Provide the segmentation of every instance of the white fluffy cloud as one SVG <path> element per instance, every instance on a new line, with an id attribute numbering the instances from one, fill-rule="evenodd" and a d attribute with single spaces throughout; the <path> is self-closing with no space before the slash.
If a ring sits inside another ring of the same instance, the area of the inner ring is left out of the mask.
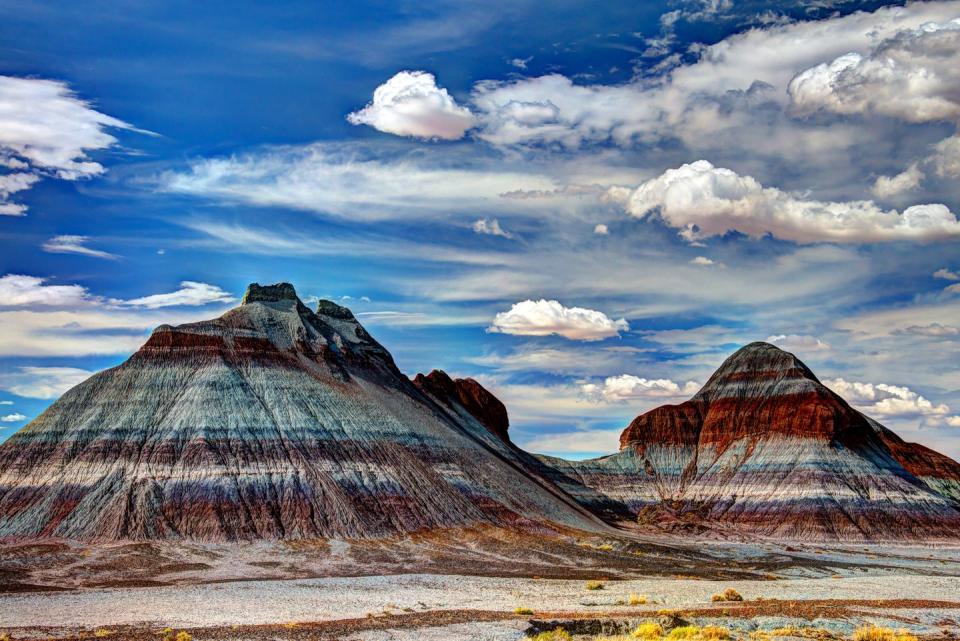
<path id="1" fill-rule="evenodd" d="M 480 234 L 498 236 L 510 239 L 513 238 L 513 234 L 503 229 L 496 218 L 490 219 L 484 218 L 475 221 L 472 225 L 473 232 Z"/>
<path id="2" fill-rule="evenodd" d="M 87 247 L 86 244 L 91 238 L 79 235 L 60 235 L 52 238 L 42 244 L 42 249 L 47 252 L 52 253 L 70 253 L 112 260 L 119 258 L 115 254 Z"/>
<path id="3" fill-rule="evenodd" d="M 829 344 L 816 337 L 808 335 L 789 334 L 789 335 L 780 334 L 767 337 L 766 341 L 791 352 L 796 351 L 802 354 L 819 351 L 827 351 L 832 348 Z"/>
<path id="4" fill-rule="evenodd" d="M 536 336 L 559 335 L 572 340 L 593 341 L 619 335 L 619 331 L 628 331 L 629 327 L 625 319 L 613 320 L 600 311 L 576 307 L 565 307 L 556 300 L 542 300 L 523 300 L 513 305 L 510 310 L 497 314 L 487 331 L 507 334 Z"/>
<path id="5" fill-rule="evenodd" d="M 877 198 L 888 198 L 906 192 L 911 191 L 919 187 L 924 177 L 924 175 L 917 164 L 913 163 L 905 171 L 893 176 L 879 176 L 872 187 L 870 192 Z"/>
<path id="6" fill-rule="evenodd" d="M 825 385 L 833 390 L 867 415 L 882 420 L 886 418 L 921 418 L 924 423 L 935 426 L 942 425 L 960 425 L 960 417 L 950 415 L 951 409 L 944 403 L 934 403 L 907 387 L 903 386 L 847 381 L 841 377 L 822 381 Z"/>
<path id="7" fill-rule="evenodd" d="M 950 270 L 946 268 L 942 268 L 933 273 L 933 277 L 935 278 L 947 280 L 952 281 L 960 281 L 960 274 L 954 271 Z"/>
<path id="8" fill-rule="evenodd" d="M 960 176 L 960 135 L 956 134 L 941 141 L 934 146 L 934 152 L 929 159 L 932 163 L 935 171 L 940 177 L 955 177 Z"/>
<path id="9" fill-rule="evenodd" d="M 13 171 L 0 177 L 0 214 L 21 215 L 26 211 L 25 205 L 9 202 L 9 195 L 29 189 L 43 175 L 71 181 L 98 175 L 105 171 L 103 166 L 88 157 L 88 152 L 106 149 L 117 142 L 107 129 L 132 129 L 129 124 L 92 109 L 88 103 L 75 95 L 65 83 L 53 80 L 0 76 L 0 166 Z"/>
<path id="10" fill-rule="evenodd" d="M 755 237 L 771 234 L 779 238 L 804 243 L 828 241 L 837 242 L 874 242 L 900 240 L 931 240 L 960 237 L 960 222 L 943 204 L 914 205 L 899 213 L 893 210 L 884 211 L 871 201 L 827 202 L 804 199 L 775 188 L 764 187 L 751 176 L 742 176 L 728 169 L 716 167 L 705 159 L 664 172 L 633 190 L 614 188 L 608 192 L 610 199 L 623 202 L 628 214 L 642 219 L 657 209 L 666 225 L 682 230 L 681 235 L 690 240 L 720 235 L 733 230 Z"/>
<path id="11" fill-rule="evenodd" d="M 960 116 L 960 24 L 959 18 L 941 23 L 927 22 L 915 28 L 904 29 L 880 41 L 868 54 L 849 53 L 802 71 L 788 85 L 792 111 L 800 116 L 822 110 L 845 114 L 876 113 L 915 123 L 938 121 L 956 121 Z"/>
<path id="12" fill-rule="evenodd" d="M 378 130 L 396 135 L 420 138 L 453 140 L 462 138 L 465 132 L 474 125 L 474 117 L 470 110 L 458 104 L 444 88 L 438 87 L 432 74 L 422 71 L 401 71 L 375 89 L 372 102 L 362 109 L 347 115 L 348 121 L 355 125 L 368 125 Z"/>
<path id="13" fill-rule="evenodd" d="M 791 145 L 785 145 L 783 134 L 792 133 L 790 122 L 778 121 L 775 140 L 763 140 L 771 134 L 748 112 L 759 100 L 782 107 L 788 107 L 787 87 L 798 74 L 854 51 L 866 59 L 878 43 L 915 31 L 922 32 L 926 23 L 947 23 L 958 15 L 956 2 L 933 2 L 881 8 L 874 12 L 859 12 L 824 20 L 774 25 L 745 31 L 698 50 L 698 59 L 691 64 L 679 65 L 660 80 L 641 79 L 623 85 L 584 85 L 558 74 L 500 82 L 487 80 L 476 84 L 471 98 L 479 121 L 477 136 L 497 145 L 558 145 L 569 148 L 608 140 L 623 146 L 665 138 L 681 138 L 690 148 L 701 149 L 734 141 L 725 133 L 735 131 L 741 145 L 745 136 L 754 145 L 779 146 L 782 154 L 792 153 Z M 823 136 L 816 133 L 797 147 L 847 144 L 846 136 Z M 936 113 L 935 105 L 923 105 L 931 113 Z"/>
<path id="14" fill-rule="evenodd" d="M 647 379 L 627 374 L 623 374 L 606 378 L 602 384 L 590 383 L 581 385 L 582 392 L 587 398 L 596 402 L 603 402 L 622 403 L 642 399 L 676 399 L 689 397 L 699 390 L 700 384 L 694 381 L 689 381 L 682 385 L 668 379 Z"/>
<path id="15" fill-rule="evenodd" d="M 26 275 L 8 274 L 0 277 L 0 307 L 41 305 L 46 306 L 74 306 L 84 304 L 89 301 L 89 294 L 86 288 L 78 285 L 45 285 L 48 279 Z"/>
<path id="16" fill-rule="evenodd" d="M 179 289 L 172 292 L 152 295 L 124 301 L 124 305 L 154 309 L 175 306 L 200 306 L 218 302 L 223 303 L 234 302 L 236 298 L 219 287 L 205 283 L 192 281 L 182 281 Z"/>
<path id="17" fill-rule="evenodd" d="M 0 422 L 19 422 L 24 420 L 28 417 L 26 415 L 19 413 L 14 413 L 0 417 Z"/>
<path id="18" fill-rule="evenodd" d="M 94 372 L 82 369 L 69 367 L 32 367 L 21 367 L 15 370 L 0 374 L 0 388 L 20 396 L 31 398 L 50 399 L 58 397 L 71 388 L 90 377 Z"/>
<path id="19" fill-rule="evenodd" d="M 593 232 L 597 235 L 609 235 L 609 227 L 605 224 L 597 224 L 594 228 Z"/>

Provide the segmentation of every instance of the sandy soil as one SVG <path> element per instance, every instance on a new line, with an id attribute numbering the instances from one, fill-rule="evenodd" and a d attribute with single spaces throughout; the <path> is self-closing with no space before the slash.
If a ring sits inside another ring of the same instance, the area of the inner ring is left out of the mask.
<path id="1" fill-rule="evenodd" d="M 0 633 L 9 632 L 14 639 L 95 638 L 95 629 L 113 640 L 158 641 L 162 629 L 189 630 L 195 640 L 267 640 L 348 639 L 352 641 L 494 641 L 517 640 L 557 624 L 582 635 L 623 632 L 666 609 L 697 625 L 719 621 L 744 639 L 752 631 L 796 624 L 828 629 L 838 639 L 866 620 L 909 629 L 933 639 L 960 638 L 960 552 L 956 547 L 699 542 L 660 540 L 564 537 L 522 540 L 509 533 L 486 531 L 457 536 L 409 537 L 385 542 L 327 541 L 240 544 L 13 542 L 0 543 Z M 711 603 L 711 595 L 732 586 L 746 599 L 741 603 Z M 647 605 L 625 606 L 631 594 L 647 596 Z M 586 590 L 586 579 L 605 580 L 602 590 Z M 516 608 L 529 608 L 534 614 L 514 614 Z"/>

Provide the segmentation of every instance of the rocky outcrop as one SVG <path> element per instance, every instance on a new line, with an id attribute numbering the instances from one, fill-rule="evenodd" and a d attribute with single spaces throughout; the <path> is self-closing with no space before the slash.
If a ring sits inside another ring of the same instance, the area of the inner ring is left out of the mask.
<path id="1" fill-rule="evenodd" d="M 960 531 L 960 514 L 956 501 L 958 464 L 922 446 L 907 445 L 887 429 L 862 415 L 822 384 L 810 370 L 794 356 L 767 343 L 751 343 L 728 358 L 695 396 L 683 404 L 659 407 L 636 418 L 622 433 L 620 453 L 579 463 L 541 457 L 541 461 L 556 470 L 555 482 L 584 503 L 609 511 L 611 501 L 618 501 L 641 525 L 681 531 L 718 530 L 793 538 L 862 540 L 955 539 Z"/>
<path id="2" fill-rule="evenodd" d="M 38 418 L 0 446 L 0 536 L 130 539 L 177 538 L 205 540 L 335 537 L 368 538 L 427 529 L 491 524 L 534 531 L 558 527 L 603 530 L 606 526 L 554 485 L 529 473 L 515 449 L 506 443 L 506 415 L 497 416 L 491 399 L 463 384 L 443 409 L 399 371 L 390 355 L 344 307 L 322 300 L 313 312 L 301 302 L 290 284 L 253 285 L 248 289 L 242 305 L 211 321 L 157 328 L 145 345 L 123 364 L 98 374 L 66 393 Z"/>
<path id="3" fill-rule="evenodd" d="M 443 370 L 433 370 L 427 375 L 417 374 L 413 381 L 416 386 L 434 399 L 448 407 L 459 405 L 495 435 L 506 443 L 510 442 L 508 431 L 509 421 L 507 410 L 503 403 L 476 381 L 470 378 L 451 379 Z"/>

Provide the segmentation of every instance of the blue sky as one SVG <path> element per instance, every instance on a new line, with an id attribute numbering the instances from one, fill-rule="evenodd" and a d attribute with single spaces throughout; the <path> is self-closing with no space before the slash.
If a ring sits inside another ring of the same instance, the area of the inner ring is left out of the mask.
<path id="1" fill-rule="evenodd" d="M 732 0 L 673 0 L 663 3 L 497 3 L 423 2 L 285 3 L 283 7 L 232 3 L 4 3 L 0 10 L 0 428 L 0 440 L 28 422 L 71 385 L 128 357 L 156 325 L 213 317 L 235 304 L 248 282 L 292 281 L 304 299 L 332 298 L 351 307 L 409 375 L 434 368 L 477 378 L 505 400 L 516 442 L 531 449 L 577 458 L 611 452 L 622 427 L 643 410 L 687 398 L 731 351 L 751 340 L 772 340 L 802 357 L 833 390 L 906 437 L 960 457 L 960 200 L 955 187 L 960 171 L 960 3 L 761 3 Z"/>

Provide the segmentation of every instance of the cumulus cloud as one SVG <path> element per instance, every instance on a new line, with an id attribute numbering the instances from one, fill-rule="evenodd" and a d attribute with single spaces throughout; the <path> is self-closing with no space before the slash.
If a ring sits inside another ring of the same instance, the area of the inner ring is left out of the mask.
<path id="1" fill-rule="evenodd" d="M 942 268 L 933 273 L 933 277 L 935 278 L 947 280 L 952 281 L 960 281 L 960 275 L 956 272 L 946 268 Z"/>
<path id="2" fill-rule="evenodd" d="M 700 384 L 694 381 L 689 381 L 682 385 L 668 379 L 647 379 L 627 374 L 623 374 L 606 378 L 602 384 L 590 383 L 581 385 L 582 393 L 589 399 L 596 402 L 622 403 L 642 399 L 686 398 L 696 393 L 700 388 Z"/>
<path id="3" fill-rule="evenodd" d="M 641 219 L 656 211 L 668 226 L 682 230 L 680 235 L 689 240 L 721 235 L 733 230 L 755 237 L 771 234 L 781 239 L 804 243 L 829 241 L 836 242 L 875 242 L 899 240 L 936 240 L 960 236 L 960 222 L 943 204 L 914 205 L 899 213 L 893 210 L 884 211 L 871 201 L 829 202 L 804 199 L 778 189 L 765 187 L 751 176 L 742 176 L 728 169 L 716 167 L 706 160 L 700 160 L 665 172 L 632 190 L 612 189 L 607 196 L 612 200 L 622 202 L 630 215 Z"/>
<path id="4" fill-rule="evenodd" d="M 434 75 L 423 71 L 401 71 L 375 90 L 372 102 L 362 109 L 347 115 L 348 121 L 355 125 L 368 125 L 378 130 L 395 135 L 429 139 L 455 140 L 463 137 L 466 131 L 474 125 L 474 117 L 470 110 L 458 104 L 444 88 L 438 87 Z"/>
<path id="5" fill-rule="evenodd" d="M 178 290 L 172 292 L 152 295 L 124 301 L 125 305 L 152 309 L 175 306 L 200 306 L 218 302 L 223 303 L 234 302 L 236 298 L 219 287 L 205 283 L 192 281 L 182 281 Z"/>
<path id="6" fill-rule="evenodd" d="M 922 29 L 925 23 L 945 23 L 956 16 L 956 3 L 937 3 L 912 3 L 905 7 L 889 7 L 821 20 L 780 24 L 746 30 L 691 53 L 698 58 L 690 64 L 678 64 L 660 79 L 641 78 L 622 85 L 577 84 L 570 78 L 557 74 L 503 81 L 483 81 L 476 84 L 472 96 L 474 111 L 479 121 L 477 136 L 497 145 L 556 145 L 568 148 L 609 141 L 624 146 L 678 137 L 691 148 L 702 149 L 725 145 L 733 141 L 785 154 L 800 153 L 805 146 L 849 145 L 849 135 L 799 137 L 804 125 L 776 117 L 773 130 L 765 128 L 766 113 L 759 119 L 754 112 L 757 107 L 782 109 L 789 106 L 788 85 L 800 73 L 853 51 L 868 55 L 878 42 L 896 37 L 899 33 Z M 670 43 L 670 28 L 683 12 L 675 9 L 662 17 L 663 34 L 650 44 L 650 55 L 661 55 Z M 719 2 L 700 10 L 703 15 L 714 13 L 725 3 Z M 785 136 L 800 144 L 784 144 Z"/>
<path id="7" fill-rule="evenodd" d="M 932 164 L 937 175 L 941 177 L 955 177 L 960 176 L 960 135 L 954 135 L 941 141 L 934 146 L 934 153 L 930 156 L 929 160 Z"/>
<path id="8" fill-rule="evenodd" d="M 888 198 L 906 192 L 911 191 L 919 187 L 924 177 L 924 175 L 917 164 L 913 163 L 906 170 L 894 176 L 879 176 L 872 187 L 870 192 L 877 198 Z"/>
<path id="9" fill-rule="evenodd" d="M 75 306 L 90 302 L 90 295 L 86 288 L 78 285 L 49 285 L 45 284 L 49 279 L 25 275 L 13 274 L 8 274 L 0 277 L 0 307 L 41 305 L 42 306 Z"/>
<path id="10" fill-rule="evenodd" d="M 576 307 L 565 307 L 557 301 L 540 299 L 536 301 L 530 300 L 521 301 L 513 305 L 510 310 L 497 314 L 487 331 L 506 334 L 536 336 L 559 335 L 572 340 L 594 341 L 618 335 L 620 331 L 628 331 L 629 327 L 625 319 L 613 320 L 600 311 Z"/>
<path id="11" fill-rule="evenodd" d="M 72 181 L 102 174 L 105 170 L 101 164 L 90 159 L 87 153 L 112 147 L 118 141 L 106 131 L 112 129 L 133 129 L 129 124 L 94 110 L 89 103 L 81 99 L 63 82 L 43 79 L 0 76 L 0 166 L 13 171 L 0 176 L 0 215 L 23 215 L 27 209 L 23 204 L 9 202 L 10 195 L 28 189 L 42 177 L 52 177 Z"/>
<path id="12" fill-rule="evenodd" d="M 926 424 L 933 426 L 952 425 L 960 422 L 960 417 L 950 415 L 951 409 L 944 403 L 934 403 L 907 387 L 881 383 L 877 384 L 871 383 L 848 381 L 842 378 L 823 380 L 824 384 L 869 416 L 881 419 L 894 418 L 920 419 Z"/>
<path id="13" fill-rule="evenodd" d="M 917 123 L 936 121 L 956 121 L 960 116 L 960 66 L 956 63 L 960 55 L 960 18 L 941 23 L 927 22 L 915 28 L 902 30 L 878 43 L 868 54 L 849 53 L 802 71 L 788 85 L 791 107 L 795 114 L 804 115 L 823 110 L 843 114 L 858 114 L 875 113 Z"/>
<path id="14" fill-rule="evenodd" d="M 593 232 L 597 235 L 609 235 L 609 230 L 607 224 L 597 224 L 594 228 Z"/>
<path id="15" fill-rule="evenodd" d="M 499 236 L 510 239 L 514 237 L 512 233 L 508 232 L 502 228 L 499 222 L 496 218 L 492 219 L 485 218 L 477 220 L 471 225 L 474 232 L 479 234 Z"/>
<path id="16" fill-rule="evenodd" d="M 766 341 L 788 351 L 806 353 L 820 351 L 827 351 L 832 348 L 829 344 L 816 337 L 809 335 L 803 335 L 791 334 L 787 335 L 781 334 L 767 337 Z"/>
<path id="17" fill-rule="evenodd" d="M 711 266 L 723 266 L 723 264 L 715 261 L 707 257 L 702 256 L 698 256 L 688 262 L 693 265 L 706 267 Z"/>
<path id="18" fill-rule="evenodd" d="M 69 389 L 89 378 L 94 372 L 82 369 L 69 367 L 39 367 L 32 366 L 20 368 L 0 374 L 0 388 L 22 397 L 45 399 L 57 398 Z"/>
<path id="19" fill-rule="evenodd" d="M 13 413 L 0 417 L 0 422 L 19 422 L 28 419 L 26 415 L 19 413 Z"/>
<path id="20" fill-rule="evenodd" d="M 111 260 L 119 258 L 115 254 L 87 247 L 86 244 L 91 238 L 79 235 L 61 235 L 54 237 L 43 243 L 42 248 L 45 251 L 51 253 L 70 253 Z"/>

